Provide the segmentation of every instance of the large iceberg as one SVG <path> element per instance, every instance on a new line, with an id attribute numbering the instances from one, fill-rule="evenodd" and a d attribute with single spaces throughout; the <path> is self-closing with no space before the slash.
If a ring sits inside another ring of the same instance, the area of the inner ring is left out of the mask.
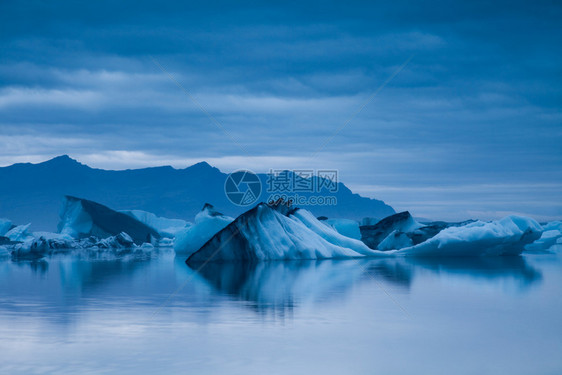
<path id="1" fill-rule="evenodd" d="M 183 230 L 192 224 L 182 219 L 171 219 L 163 217 L 160 217 L 150 212 L 139 210 L 122 210 L 118 212 L 124 213 L 143 223 L 157 231 L 162 237 L 171 238 L 175 237 L 177 233 Z"/>
<path id="2" fill-rule="evenodd" d="M 269 204 L 261 203 L 243 214 L 216 234 L 197 251 L 188 258 L 188 262 L 219 261 L 250 260 L 285 260 L 308 259 L 346 258 L 377 254 L 360 241 L 341 235 L 332 228 L 319 221 L 308 211 L 301 209 L 292 209 L 281 201 L 275 204 Z"/>
<path id="3" fill-rule="evenodd" d="M 369 256 L 464 256 L 499 255 L 512 255 L 519 254 L 524 250 L 524 246 L 537 240 L 543 231 L 542 227 L 533 219 L 517 216 L 510 216 L 498 221 L 486 222 L 471 222 L 464 225 L 447 227 L 419 244 L 412 245 L 409 237 L 399 246 L 392 248 L 390 240 L 384 240 L 390 235 L 394 236 L 398 231 L 418 231 L 422 226 L 405 214 L 387 221 L 379 227 L 382 236 L 387 232 L 382 242 L 386 241 L 385 251 L 370 248 L 362 242 L 342 235 L 332 228 L 319 221 L 309 212 L 303 209 L 291 208 L 282 202 L 274 204 L 260 204 L 243 214 L 216 234 L 199 249 L 189 256 L 187 262 L 192 263 L 212 261 L 235 261 L 317 259 L 362 257 Z"/>
<path id="4" fill-rule="evenodd" d="M 65 196 L 60 213 L 60 221 L 58 225 L 58 229 L 61 234 L 66 234 L 74 238 L 84 238 L 92 236 L 100 238 L 105 238 L 118 235 L 122 232 L 126 233 L 131 237 L 135 244 L 140 245 L 144 243 L 150 243 L 161 238 L 160 234 L 154 229 L 127 214 L 115 211 L 105 206 L 95 202 L 70 196 Z"/>
<path id="5" fill-rule="evenodd" d="M 190 255 L 201 248 L 211 237 L 231 223 L 234 219 L 219 212 L 211 205 L 206 203 L 201 211 L 195 216 L 195 224 L 176 233 L 176 237 L 174 243 L 174 251 L 179 254 Z"/>

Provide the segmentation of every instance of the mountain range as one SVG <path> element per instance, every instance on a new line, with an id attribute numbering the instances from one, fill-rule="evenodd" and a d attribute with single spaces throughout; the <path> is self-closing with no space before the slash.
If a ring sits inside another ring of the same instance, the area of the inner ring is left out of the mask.
<path id="1" fill-rule="evenodd" d="M 66 155 L 62 155 L 41 163 L 20 163 L 0 168 L 0 217 L 4 217 L 17 224 L 32 223 L 32 230 L 54 231 L 59 220 L 59 211 L 62 199 L 66 194 L 88 199 L 118 210 L 137 209 L 148 211 L 160 216 L 190 220 L 198 213 L 206 202 L 210 203 L 223 213 L 232 216 L 236 216 L 252 207 L 239 207 L 230 202 L 224 191 L 227 174 L 203 161 L 183 169 L 176 169 L 170 166 L 155 167 L 130 170 L 107 170 L 92 168 L 77 161 Z M 337 192 L 332 193 L 337 199 L 337 205 L 328 205 L 302 206 L 312 211 L 315 215 L 336 218 L 360 219 L 364 217 L 381 218 L 395 213 L 393 208 L 379 200 L 358 196 L 339 181 Z M 258 174 L 263 186 L 267 185 L 268 174 Z M 267 194 L 261 193 L 261 200 L 267 199 Z"/>

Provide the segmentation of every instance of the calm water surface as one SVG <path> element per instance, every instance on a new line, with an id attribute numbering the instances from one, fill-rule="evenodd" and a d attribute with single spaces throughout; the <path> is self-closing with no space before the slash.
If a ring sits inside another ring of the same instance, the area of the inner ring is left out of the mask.
<path id="1" fill-rule="evenodd" d="M 191 269 L 170 251 L 162 251 L 150 259 L 85 260 L 75 256 L 54 256 L 42 262 L 0 262 L 0 374 L 65 373 L 111 373 L 128 374 L 151 373 L 236 374 L 374 374 L 562 374 L 562 255 L 528 255 L 523 257 L 395 259 L 261 263 L 257 265 L 208 265 L 199 271 Z"/>

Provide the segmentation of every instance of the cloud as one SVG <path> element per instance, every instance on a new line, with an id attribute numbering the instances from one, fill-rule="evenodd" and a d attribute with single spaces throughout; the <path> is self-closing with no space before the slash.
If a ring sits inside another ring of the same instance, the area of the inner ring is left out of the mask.
<path id="1" fill-rule="evenodd" d="M 180 167 L 203 159 L 224 169 L 244 167 L 253 169 L 327 166 L 340 169 L 347 183 L 365 194 L 386 200 L 391 204 L 438 216 L 462 216 L 477 212 L 508 212 L 520 202 L 542 202 L 517 211 L 562 217 L 558 194 L 532 187 L 558 185 L 562 182 L 561 130 L 562 56 L 554 46 L 562 44 L 559 22 L 562 10 L 558 4 L 535 4 L 520 2 L 442 4 L 436 1 L 421 5 L 407 1 L 368 3 L 351 1 L 341 5 L 316 2 L 263 4 L 222 2 L 212 3 L 135 1 L 83 3 L 56 1 L 27 3 L 9 2 L 0 3 L 0 165 L 21 161 L 37 161 L 65 153 L 103 168 L 127 168 L 168 164 Z M 413 60 L 342 129 L 338 131 L 376 89 L 411 55 Z M 206 110 L 201 109 L 151 60 L 153 56 Z M 332 139 L 315 159 L 310 156 L 328 139 Z M 489 185 L 509 196 L 506 201 Z"/>
<path id="2" fill-rule="evenodd" d="M 51 106 L 58 106 L 84 109 L 95 108 L 100 105 L 101 96 L 94 92 L 86 90 L 82 91 L 76 90 L 50 90 L 26 88 L 7 88 L 0 91 L 0 108 L 14 107 L 25 108 L 36 106 L 42 107 Z"/>

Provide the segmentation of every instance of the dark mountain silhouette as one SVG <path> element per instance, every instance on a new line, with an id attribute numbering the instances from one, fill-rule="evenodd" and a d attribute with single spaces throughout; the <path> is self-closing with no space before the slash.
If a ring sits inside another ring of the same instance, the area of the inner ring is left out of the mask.
<path id="1" fill-rule="evenodd" d="M 239 207 L 230 202 L 223 191 L 227 175 L 204 161 L 183 169 L 175 169 L 169 166 L 120 171 L 96 169 L 80 163 L 65 155 L 38 164 L 22 163 L 0 168 L 0 217 L 5 217 L 16 223 L 33 223 L 32 230 L 55 230 L 59 219 L 58 213 L 64 196 L 69 195 L 92 200 L 117 210 L 126 209 L 138 209 L 152 212 L 160 216 L 191 220 L 199 212 L 206 202 L 210 202 L 226 215 L 237 216 L 251 207 Z M 367 216 L 383 218 L 395 212 L 391 207 L 378 200 L 362 197 L 353 193 L 340 182 L 338 192 L 333 194 L 337 197 L 337 206 L 303 206 L 318 216 L 358 219 Z M 265 191 L 267 175 L 261 173 L 260 178 L 264 187 L 260 200 L 266 200 L 268 195 Z"/>

